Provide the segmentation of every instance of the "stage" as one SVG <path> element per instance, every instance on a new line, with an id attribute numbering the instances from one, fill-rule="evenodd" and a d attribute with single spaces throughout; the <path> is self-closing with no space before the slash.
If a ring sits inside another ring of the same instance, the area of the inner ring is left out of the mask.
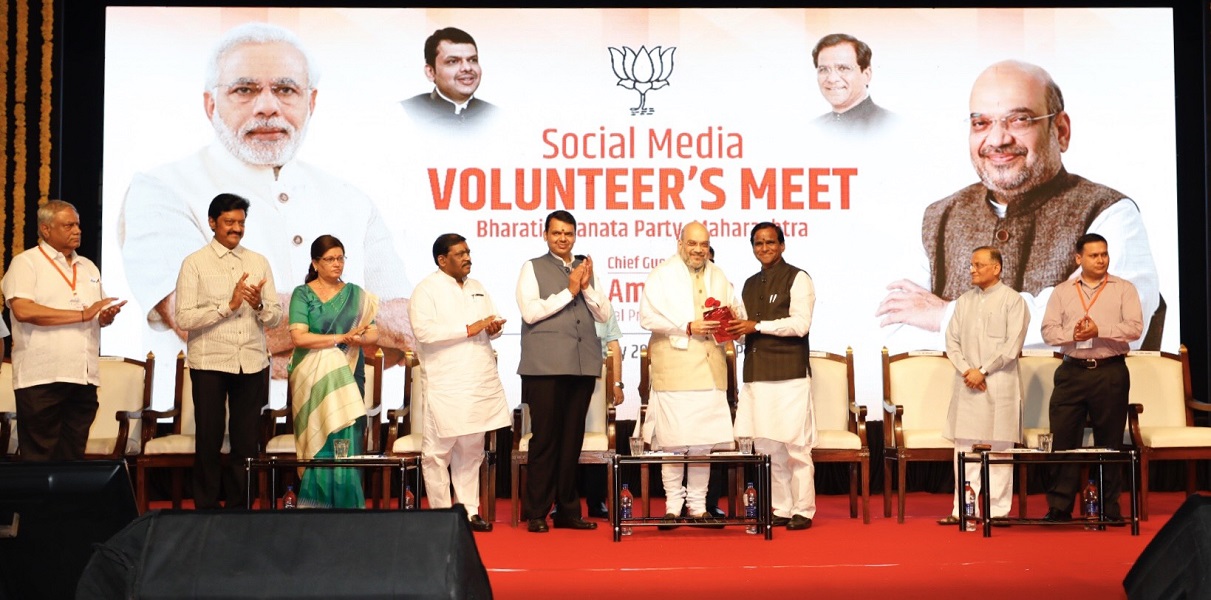
<path id="1" fill-rule="evenodd" d="M 1133 537 L 1128 527 L 1089 532 L 1078 526 L 1019 526 L 994 528 L 992 538 L 935 524 L 950 510 L 948 494 L 909 493 L 905 524 L 882 516 L 882 496 L 871 498 L 872 523 L 848 518 L 848 496 L 820 496 L 814 526 L 805 532 L 776 529 L 772 542 L 733 526 L 723 530 L 681 529 L 666 532 L 645 528 L 615 544 L 604 520 L 596 519 L 599 529 L 590 532 L 559 530 L 537 535 L 508 525 L 509 501 L 498 501 L 496 531 L 474 535 L 496 598 L 742 598 L 752 594 L 788 593 L 792 597 L 839 598 L 934 598 L 964 594 L 981 598 L 1126 598 L 1121 581 L 1150 540 L 1184 501 L 1185 493 L 1151 493 L 1151 519 L 1141 524 L 1141 536 Z M 1030 496 L 1031 516 L 1039 517 L 1047 510 L 1043 494 Z M 654 500 L 653 513 L 662 506 Z"/>

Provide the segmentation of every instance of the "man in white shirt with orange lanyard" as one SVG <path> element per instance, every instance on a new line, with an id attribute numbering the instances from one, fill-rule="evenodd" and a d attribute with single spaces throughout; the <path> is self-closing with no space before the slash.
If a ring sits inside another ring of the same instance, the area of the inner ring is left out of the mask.
<path id="1" fill-rule="evenodd" d="M 1090 232 L 1077 239 L 1075 259 L 1081 270 L 1079 277 L 1056 286 L 1048 302 L 1041 328 L 1044 342 L 1060 348 L 1065 358 L 1053 377 L 1055 384 L 1050 401 L 1049 414 L 1054 451 L 1068 450 L 1081 446 L 1086 419 L 1091 423 L 1096 447 L 1118 449 L 1122 447 L 1127 414 L 1130 379 L 1125 360 L 1131 342 L 1139 338 L 1144 330 L 1140 298 L 1132 282 L 1108 274 L 1109 256 L 1106 238 Z M 1058 465 L 1049 483 L 1047 491 L 1049 509 L 1045 521 L 1070 521 L 1075 495 L 1079 489 L 1078 465 Z M 1110 467 L 1103 474 L 1104 518 L 1115 525 L 1123 525 L 1119 501 L 1121 490 L 1121 468 Z"/>
<path id="2" fill-rule="evenodd" d="M 17 427 L 21 459 L 28 461 L 83 460 L 89 431 L 98 407 L 97 390 L 99 383 L 99 329 L 110 324 L 126 302 L 104 296 L 97 265 L 75 252 L 80 244 L 80 217 L 73 204 L 53 199 L 38 209 L 39 245 L 14 257 L 0 285 L 12 314 L 13 336 L 13 383 L 17 409 Z"/>

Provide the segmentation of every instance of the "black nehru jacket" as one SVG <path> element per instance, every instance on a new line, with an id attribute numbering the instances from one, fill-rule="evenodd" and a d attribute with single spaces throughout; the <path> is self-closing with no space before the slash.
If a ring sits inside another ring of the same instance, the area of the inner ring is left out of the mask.
<path id="1" fill-rule="evenodd" d="M 755 332 L 746 335 L 745 356 L 743 367 L 743 382 L 778 381 L 802 378 L 810 375 L 810 357 L 809 336 L 795 337 L 776 336 Z M 745 282 L 742 297 L 749 318 L 755 321 L 769 321 L 790 316 L 791 288 L 797 275 L 801 270 L 781 260 L 777 264 L 754 275 Z"/>

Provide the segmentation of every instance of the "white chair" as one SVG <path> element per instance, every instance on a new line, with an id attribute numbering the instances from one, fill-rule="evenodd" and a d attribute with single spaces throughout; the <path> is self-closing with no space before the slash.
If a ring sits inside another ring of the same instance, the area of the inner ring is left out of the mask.
<path id="1" fill-rule="evenodd" d="M 858 488 L 860 484 L 863 522 L 869 525 L 869 480 L 870 454 L 866 428 L 867 407 L 856 405 L 855 396 L 853 349 L 848 347 L 844 356 L 826 352 L 812 351 L 810 356 L 812 401 L 817 429 L 817 445 L 812 450 L 813 462 L 845 463 L 849 466 L 851 519 L 857 517 Z"/>
<path id="2" fill-rule="evenodd" d="M 182 351 L 177 357 L 173 408 L 169 411 L 144 410 L 139 414 L 130 416 L 142 419 L 143 452 L 135 459 L 138 483 L 137 498 L 140 514 L 148 509 L 147 485 L 147 470 L 159 468 L 172 468 L 172 507 L 179 510 L 182 506 L 184 469 L 192 467 L 196 450 L 194 407 L 189 369 L 185 364 L 185 355 Z M 160 419 L 172 419 L 172 434 L 157 437 L 157 426 Z M 230 454 L 229 438 L 225 434 L 221 450 L 222 455 Z"/>
<path id="3" fill-rule="evenodd" d="M 882 349 L 884 429 L 884 517 L 891 517 L 891 494 L 893 486 L 898 490 L 897 521 L 903 524 L 905 507 L 906 467 L 909 462 L 933 461 L 951 463 L 954 459 L 954 444 L 943 436 L 956 371 L 942 351 L 915 351 L 889 356 L 887 348 Z M 896 479 L 892 479 L 892 462 L 896 465 Z"/>
<path id="4" fill-rule="evenodd" d="M 1189 360 L 1186 347 L 1182 344 L 1178 354 L 1159 352 L 1131 352 L 1126 360 L 1131 380 L 1128 416 L 1128 429 L 1134 445 L 1140 451 L 1140 511 L 1142 519 L 1148 519 L 1148 498 L 1149 466 L 1152 461 L 1165 460 L 1180 460 L 1186 462 L 1186 492 L 1194 495 L 1197 486 L 1196 461 L 1211 459 L 1211 427 L 1194 426 L 1193 411 L 1211 412 L 1211 404 L 1194 400 L 1192 394 Z"/>
<path id="5" fill-rule="evenodd" d="M 1022 425 L 1025 447 L 1037 448 L 1039 434 L 1050 432 L 1049 417 L 1049 405 L 1054 385 L 1054 373 L 1062 362 L 1062 354 L 1049 350 L 1027 349 L 1022 351 L 1018 361 L 1022 392 Z M 1028 465 L 1022 461 L 1018 466 L 1018 513 L 1020 518 L 1027 518 L 1028 478 Z"/>
<path id="6" fill-rule="evenodd" d="M 141 428 L 131 428 L 130 424 L 135 415 L 150 407 L 155 357 L 150 351 L 144 361 L 121 357 L 101 356 L 99 362 L 100 385 L 97 391 L 98 409 L 90 429 L 85 451 L 86 457 L 114 459 L 137 456 L 141 450 Z"/>

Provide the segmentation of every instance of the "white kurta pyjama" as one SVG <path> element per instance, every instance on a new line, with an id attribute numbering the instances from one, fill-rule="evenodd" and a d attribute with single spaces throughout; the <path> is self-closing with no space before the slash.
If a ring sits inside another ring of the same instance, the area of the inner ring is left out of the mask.
<path id="1" fill-rule="evenodd" d="M 817 431 L 811 397 L 811 383 L 810 376 L 791 380 L 746 382 L 739 397 L 734 429 L 736 437 L 755 437 L 755 451 L 771 455 L 772 508 L 776 516 L 789 517 L 797 514 L 813 519 L 816 509 L 814 479 L 814 464 L 811 458 L 811 449 L 817 444 Z M 762 333 L 779 336 L 800 337 L 809 332 L 813 314 L 815 295 L 814 285 L 810 277 L 800 270 L 792 283 L 790 315 L 781 319 L 758 322 L 757 329 Z"/>
<path id="2" fill-rule="evenodd" d="M 1017 363 L 1026 335 L 1030 317 L 1025 302 L 1019 293 L 998 281 L 986 290 L 976 288 L 962 294 L 956 302 L 954 314 L 946 330 L 947 356 L 956 369 L 956 373 L 944 437 L 955 441 L 955 453 L 970 451 L 974 443 L 990 444 L 994 450 L 1004 450 L 1021 441 L 1022 392 Z M 1008 514 L 1012 498 L 1012 466 L 992 466 L 990 473 L 991 515 L 996 518 Z M 981 486 L 978 463 L 965 466 L 963 478 L 959 477 L 956 459 L 956 493 L 951 514 L 958 515 L 963 481 L 970 481 L 977 492 Z M 984 370 L 986 390 L 972 390 L 965 385 L 963 373 L 972 368 Z"/>
<path id="3" fill-rule="evenodd" d="M 508 407 L 488 332 L 482 331 L 474 337 L 467 338 L 467 325 L 499 312 L 479 281 L 468 278 L 461 285 L 446 273 L 437 271 L 420 282 L 413 292 L 409 312 L 424 377 L 424 424 L 422 446 L 422 465 L 431 508 L 450 507 L 449 487 L 452 481 L 457 499 L 466 506 L 469 515 L 478 514 L 479 496 L 478 471 L 483 459 L 483 432 L 510 425 Z"/>

